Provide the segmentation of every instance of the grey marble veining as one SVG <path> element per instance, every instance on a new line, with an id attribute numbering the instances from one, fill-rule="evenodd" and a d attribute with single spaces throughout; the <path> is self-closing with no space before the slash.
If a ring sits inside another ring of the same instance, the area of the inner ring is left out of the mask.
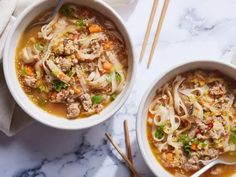
<path id="1" fill-rule="evenodd" d="M 145 177 L 152 177 L 153 175 L 145 164 L 138 148 L 135 130 L 135 124 L 138 106 L 143 94 L 154 79 L 172 66 L 187 60 L 209 59 L 230 61 L 235 56 L 236 40 L 236 0 L 172 0 L 169 7 L 156 52 L 152 65 L 150 70 L 146 70 L 146 63 L 157 23 L 158 16 L 161 12 L 158 12 L 148 45 L 147 52 L 142 63 L 138 65 L 138 70 L 136 82 L 133 91 L 126 103 L 116 115 L 111 119 L 98 126 L 86 130 L 78 131 L 63 131 L 47 127 L 39 123 L 35 123 L 12 138 L 8 138 L 0 133 L 0 177 L 129 177 L 129 172 L 117 153 L 105 139 L 104 133 L 108 132 L 112 134 L 115 140 L 124 151 L 125 149 L 123 127 L 123 121 L 128 118 L 129 122 L 131 138 L 135 165 L 140 172 Z M 137 59 L 140 51 L 143 38 L 152 3 L 152 0 L 139 0 L 129 8 L 125 7 L 116 8 L 125 20 L 134 41 Z"/>

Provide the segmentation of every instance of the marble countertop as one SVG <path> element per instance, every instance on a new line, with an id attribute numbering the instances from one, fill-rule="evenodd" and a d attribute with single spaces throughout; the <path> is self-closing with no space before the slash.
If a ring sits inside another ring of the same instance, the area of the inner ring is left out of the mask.
<path id="1" fill-rule="evenodd" d="M 100 125 L 86 130 L 78 131 L 62 131 L 48 127 L 36 122 L 32 125 L 26 128 L 14 137 L 9 138 L 0 133 L 0 176 L 3 177 L 129 177 L 129 172 L 119 156 L 105 139 L 104 132 L 110 132 L 114 137 L 115 141 L 119 144 L 122 149 L 125 149 L 124 139 L 123 124 L 124 119 L 128 119 L 130 127 L 130 131 L 135 165 L 143 177 L 151 177 L 153 175 L 145 164 L 138 148 L 135 130 L 135 123 L 139 103 L 143 94 L 152 81 L 160 74 L 172 66 L 187 60 L 209 59 L 224 60 L 229 62 L 234 56 L 234 50 L 236 47 L 236 0 L 172 0 L 169 7 L 152 66 L 149 70 L 146 70 L 146 63 L 148 55 L 145 55 L 143 63 L 138 65 L 137 80 L 131 95 L 126 103 L 118 113 L 110 120 Z M 115 7 L 125 20 L 134 41 L 136 53 L 138 58 L 148 19 L 152 4 L 152 0 L 139 0 L 128 7 Z M 152 40 L 155 33 L 156 23 L 150 35 Z M 150 39 L 147 54 L 149 50 L 152 42 Z M 163 2 L 162 0 L 159 9 Z"/>

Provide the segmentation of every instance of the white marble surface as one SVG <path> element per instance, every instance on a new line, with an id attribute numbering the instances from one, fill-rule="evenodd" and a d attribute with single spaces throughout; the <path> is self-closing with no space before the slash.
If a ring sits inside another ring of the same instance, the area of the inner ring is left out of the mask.
<path id="1" fill-rule="evenodd" d="M 145 61 L 138 66 L 137 80 L 130 98 L 120 111 L 110 120 L 102 124 L 90 129 L 81 131 L 62 131 L 47 127 L 39 123 L 35 123 L 10 139 L 0 133 L 0 177 L 128 177 L 129 173 L 124 164 L 119 160 L 119 156 L 105 139 L 104 133 L 109 132 L 113 135 L 115 140 L 124 149 L 123 119 L 128 119 L 129 121 L 135 165 L 140 172 L 145 177 L 151 177 L 153 175 L 145 164 L 138 149 L 135 133 L 135 123 L 139 102 L 148 85 L 160 74 L 173 65 L 190 59 L 195 60 L 203 58 L 216 59 L 230 61 L 234 55 L 234 49 L 236 46 L 236 0 L 172 0 L 170 4 L 153 63 L 150 70 L 146 70 Z M 145 29 L 152 4 L 152 0 L 140 0 L 130 8 L 124 7 L 116 8 L 124 18 L 131 33 L 134 41 L 137 57 L 140 51 Z M 155 29 L 151 33 L 151 39 L 154 35 Z M 149 49 L 151 44 L 151 40 L 149 41 Z"/>

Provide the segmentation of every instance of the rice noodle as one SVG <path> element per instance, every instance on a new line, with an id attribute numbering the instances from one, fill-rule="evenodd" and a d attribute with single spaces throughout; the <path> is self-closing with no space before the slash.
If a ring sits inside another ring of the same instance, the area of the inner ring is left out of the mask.
<path id="1" fill-rule="evenodd" d="M 25 47 L 22 51 L 22 59 L 24 62 L 25 63 L 33 63 L 36 59 L 35 60 L 34 55 L 31 48 L 29 47 Z"/>
<path id="2" fill-rule="evenodd" d="M 174 100 L 174 106 L 176 110 L 179 113 L 177 114 L 181 114 L 181 107 L 183 110 L 185 115 L 188 114 L 186 107 L 183 102 L 179 94 L 179 88 L 182 83 L 185 79 L 185 78 L 180 77 L 182 76 L 177 76 L 174 82 L 173 90 Z"/>
<path id="3" fill-rule="evenodd" d="M 53 25 L 58 21 L 59 15 L 56 15 L 53 19 L 49 24 L 45 25 L 41 28 L 41 33 L 40 31 L 39 36 L 47 40 L 51 40 L 53 37 Z"/>
<path id="4" fill-rule="evenodd" d="M 176 149 L 179 149 L 180 147 L 180 143 L 177 143 L 177 142 L 173 140 L 173 134 L 168 134 L 167 141 L 168 144 Z"/>
<path id="5" fill-rule="evenodd" d="M 84 93 L 87 93 L 88 91 L 87 84 L 82 72 L 81 71 L 79 67 L 76 67 L 76 70 L 75 70 L 78 77 L 81 85 Z"/>
<path id="6" fill-rule="evenodd" d="M 163 106 L 159 106 L 157 111 L 156 112 L 155 116 L 154 117 L 154 124 L 158 126 L 159 126 L 168 120 L 169 112 L 169 110 Z"/>
<path id="7" fill-rule="evenodd" d="M 201 105 L 196 101 L 193 102 L 193 106 L 194 106 L 192 115 L 193 115 L 202 120 L 203 120 L 203 109 Z"/>
<path id="8" fill-rule="evenodd" d="M 151 103 L 149 107 L 149 111 L 151 114 L 155 114 L 159 111 L 157 110 L 159 105 L 161 104 L 160 99 L 159 97 L 158 97 L 154 99 Z"/>

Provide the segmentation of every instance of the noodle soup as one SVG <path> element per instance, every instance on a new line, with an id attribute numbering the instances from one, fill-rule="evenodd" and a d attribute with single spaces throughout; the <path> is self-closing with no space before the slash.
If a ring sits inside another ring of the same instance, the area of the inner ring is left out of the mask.
<path id="1" fill-rule="evenodd" d="M 53 114 L 71 119 L 86 117 L 100 112 L 115 99 L 123 89 L 126 83 L 128 64 L 128 59 L 126 46 L 122 37 L 114 24 L 108 19 L 101 14 L 89 8 L 72 4 L 64 4 L 58 13 L 49 24 L 28 29 L 23 33 L 18 45 L 16 59 L 16 66 L 18 78 L 24 91 L 32 101 L 46 111 Z M 48 11 L 41 15 L 36 20 L 44 19 Z"/>
<path id="2" fill-rule="evenodd" d="M 166 168 L 169 172 L 175 176 L 189 176 L 219 156 L 223 155 L 227 158 L 236 158 L 236 124 L 235 81 L 225 76 L 217 71 L 197 70 L 184 73 L 177 76 L 159 89 L 158 89 L 155 97 L 149 106 L 147 118 L 147 129 L 148 141 L 153 153 L 160 164 Z M 230 166 L 218 165 L 207 172 L 202 176 L 222 176 L 226 177 L 235 174 L 236 170 L 236 166 Z"/>

